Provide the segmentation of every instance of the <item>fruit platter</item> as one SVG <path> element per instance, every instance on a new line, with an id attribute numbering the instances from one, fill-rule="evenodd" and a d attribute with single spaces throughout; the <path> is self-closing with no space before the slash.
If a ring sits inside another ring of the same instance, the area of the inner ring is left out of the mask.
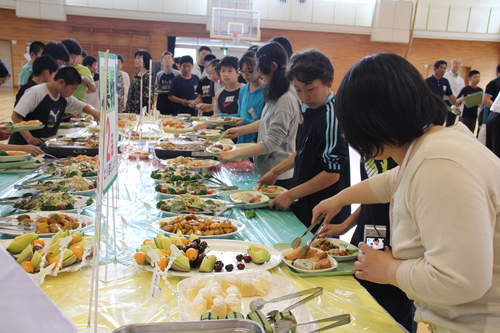
<path id="1" fill-rule="evenodd" d="M 175 215 L 182 213 L 195 213 L 212 214 L 220 212 L 227 208 L 225 207 L 230 204 L 228 201 L 219 200 L 215 199 L 203 198 L 188 193 L 180 195 L 171 199 L 167 199 L 157 202 L 156 207 L 164 213 L 171 213 Z"/>
<path id="2" fill-rule="evenodd" d="M 73 272 L 91 263 L 87 257 L 92 254 L 92 248 L 93 238 L 85 235 L 81 232 L 60 231 L 49 239 L 40 239 L 38 234 L 31 233 L 22 235 L 17 237 L 12 240 L 1 240 L 0 243 L 25 271 L 30 274 L 38 272 L 51 265 L 50 275 L 57 275 L 58 272 Z"/>
<path id="3" fill-rule="evenodd" d="M 187 166 L 181 166 L 173 165 L 171 166 L 167 166 L 163 168 L 152 171 L 150 176 L 158 183 L 164 182 L 185 181 L 195 181 L 213 178 L 210 173 L 201 171 L 196 171 L 191 168 Z"/>
<path id="4" fill-rule="evenodd" d="M 27 214 L 10 215 L 1 219 L 0 232 L 6 234 L 15 236 L 33 232 L 44 237 L 53 235 L 61 230 L 65 231 L 68 230 L 73 232 L 81 230 L 92 225 L 94 220 L 88 216 L 71 213 L 47 212 L 41 212 L 33 213 L 31 212 Z"/>
<path id="5" fill-rule="evenodd" d="M 159 232 L 154 239 L 146 239 L 133 256 L 135 262 L 140 269 L 152 271 L 151 258 L 148 247 L 158 254 L 159 260 L 155 263 L 163 272 L 167 267 L 170 260 L 174 260 L 171 265 L 169 272 L 176 276 L 190 277 L 202 273 L 242 271 L 255 271 L 268 270 L 278 265 L 281 260 L 279 251 L 267 246 L 249 242 L 217 239 L 203 240 L 193 234 L 187 238 L 180 233 L 173 235 L 167 236 Z M 171 248 L 172 244 L 180 250 L 181 254 L 173 258 Z"/>
<path id="6" fill-rule="evenodd" d="M 199 196 L 200 198 L 207 197 L 212 197 L 217 195 L 221 193 L 222 191 L 215 189 L 208 188 L 205 184 L 194 181 L 195 182 L 183 181 L 176 181 L 171 183 L 165 183 L 159 184 L 155 186 L 155 191 L 163 197 L 167 198 L 189 193 L 190 194 Z"/>
<path id="7" fill-rule="evenodd" d="M 229 237 L 238 233 L 245 229 L 245 225 L 242 223 L 232 219 L 228 219 L 224 217 L 214 217 L 203 215 L 187 214 L 189 215 L 182 215 L 166 218 L 153 222 L 152 226 L 160 231 L 170 235 L 178 233 L 186 237 L 193 235 L 203 239 L 206 238 L 220 238 Z"/>

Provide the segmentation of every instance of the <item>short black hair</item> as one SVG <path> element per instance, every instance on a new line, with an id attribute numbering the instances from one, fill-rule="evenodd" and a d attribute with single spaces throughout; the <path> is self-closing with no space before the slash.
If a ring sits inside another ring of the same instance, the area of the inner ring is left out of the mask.
<path id="1" fill-rule="evenodd" d="M 198 50 L 198 54 L 199 53 L 205 50 L 206 51 L 210 51 L 208 52 L 212 53 L 212 51 L 210 47 L 206 46 L 200 46 Z"/>
<path id="2" fill-rule="evenodd" d="M 82 64 L 84 66 L 92 66 L 96 61 L 97 63 L 97 59 L 95 57 L 91 56 L 88 56 L 83 59 Z"/>
<path id="3" fill-rule="evenodd" d="M 447 65 L 447 62 L 444 60 L 439 60 L 434 63 L 434 68 L 438 68 L 442 65 L 445 64 L 443 65 Z"/>
<path id="4" fill-rule="evenodd" d="M 61 60 L 65 62 L 69 62 L 70 58 L 70 54 L 64 44 L 57 42 L 49 42 L 44 48 L 42 52 L 42 55 L 46 55 L 46 54 L 51 56 L 56 60 Z"/>
<path id="5" fill-rule="evenodd" d="M 468 76 L 470 79 L 473 75 L 480 74 L 480 72 L 476 70 L 472 70 L 468 73 Z"/>
<path id="6" fill-rule="evenodd" d="M 120 54 L 116 54 L 117 58 L 118 59 L 122 61 L 122 65 L 124 62 L 124 57 Z"/>
<path id="7" fill-rule="evenodd" d="M 8 67 L 1 58 L 0 61 L 0 78 L 11 77 L 11 73 Z"/>
<path id="8" fill-rule="evenodd" d="M 88 53 L 84 50 L 82 50 L 82 52 L 81 56 L 84 58 L 88 56 Z"/>
<path id="9" fill-rule="evenodd" d="M 258 48 L 259 50 L 259 45 L 253 45 L 249 47 L 248 50 L 249 51 L 257 52 Z"/>
<path id="10" fill-rule="evenodd" d="M 38 41 L 34 41 L 30 44 L 29 51 L 30 54 L 33 53 L 36 55 L 42 51 L 45 46 L 46 45 L 42 42 Z"/>
<path id="11" fill-rule="evenodd" d="M 271 42 L 260 47 L 256 54 L 256 57 L 258 61 L 258 68 L 261 73 L 266 75 L 272 72 L 271 68 L 273 63 L 277 64 L 277 68 L 274 72 L 272 78 L 271 83 L 267 82 L 264 91 L 265 102 L 277 101 L 281 96 L 287 92 L 290 86 L 290 81 L 287 79 L 285 74 L 287 62 L 287 56 L 284 48 L 278 42 Z"/>
<path id="12" fill-rule="evenodd" d="M 500 63 L 496 68 L 496 72 L 499 73 L 500 73 Z"/>
<path id="13" fill-rule="evenodd" d="M 221 69 L 223 67 L 229 67 L 234 68 L 237 72 L 238 68 L 238 58 L 235 56 L 231 55 L 227 55 L 221 59 L 220 65 Z"/>
<path id="14" fill-rule="evenodd" d="M 246 64 L 249 69 L 254 70 L 256 65 L 255 54 L 255 52 L 253 51 L 246 51 L 240 59 L 238 64 L 239 68 L 239 70 L 241 70 L 243 66 L 243 64 Z"/>
<path id="15" fill-rule="evenodd" d="M 220 64 L 221 60 L 219 59 L 214 59 L 205 67 L 209 67 L 213 66 L 216 73 L 216 74 L 220 76 Z"/>
<path id="16" fill-rule="evenodd" d="M 269 42 L 275 42 L 281 45 L 284 49 L 288 57 L 288 60 L 290 60 L 293 54 L 293 51 L 292 46 L 290 42 L 286 37 L 280 36 L 275 36 L 277 37 L 273 37 Z"/>
<path id="17" fill-rule="evenodd" d="M 80 74 L 79 73 L 74 67 L 70 66 L 66 66 L 58 70 L 58 71 L 54 78 L 54 81 L 59 81 L 57 80 L 63 79 L 65 82 L 65 86 L 69 85 L 80 84 L 82 83 L 82 79 Z"/>
<path id="18" fill-rule="evenodd" d="M 71 38 L 67 38 L 60 42 L 65 45 L 70 55 L 82 55 L 82 52 L 83 50 L 80 44 L 75 39 Z"/>
<path id="19" fill-rule="evenodd" d="M 203 60 L 204 62 L 209 61 L 211 61 L 217 58 L 216 57 L 214 54 L 207 54 L 204 58 Z"/>
<path id="20" fill-rule="evenodd" d="M 191 56 L 187 55 L 180 57 L 179 62 L 180 66 L 181 65 L 184 63 L 189 63 L 193 65 L 194 63 L 193 58 Z"/>
<path id="21" fill-rule="evenodd" d="M 334 68 L 329 58 L 324 54 L 318 50 L 314 49 L 309 49 L 303 52 L 294 53 L 289 62 L 289 66 L 287 72 L 287 76 L 288 80 L 292 81 L 296 79 L 301 82 L 308 84 L 317 79 L 320 79 L 325 85 L 329 85 L 332 82 L 334 74 Z"/>
<path id="22" fill-rule="evenodd" d="M 150 60 L 152 60 L 152 57 L 149 51 L 141 49 L 141 50 L 136 51 L 134 55 L 134 58 L 138 56 L 142 56 L 143 61 L 143 65 L 145 69 L 149 70 L 150 68 Z"/>
<path id="23" fill-rule="evenodd" d="M 359 61 L 346 72 L 338 90 L 334 107 L 340 128 L 343 132 L 347 143 L 353 147 L 365 161 L 380 155 L 383 151 L 385 146 L 400 147 L 421 136 L 430 125 L 443 125 L 447 112 L 447 106 L 437 95 L 432 92 L 417 69 L 405 59 L 395 54 L 379 53 L 364 58 Z"/>
<path id="24" fill-rule="evenodd" d="M 170 55 L 173 60 L 174 58 L 174 57 L 172 53 L 173 52 L 167 51 L 163 52 L 163 53 L 160 60 L 162 60 L 165 55 Z"/>
<path id="25" fill-rule="evenodd" d="M 43 55 L 41 56 L 36 58 L 33 63 L 33 75 L 34 77 L 39 76 L 44 72 L 42 71 L 48 70 L 50 74 L 51 73 L 57 72 L 59 68 L 59 66 L 57 62 L 52 56 L 48 55 Z"/>

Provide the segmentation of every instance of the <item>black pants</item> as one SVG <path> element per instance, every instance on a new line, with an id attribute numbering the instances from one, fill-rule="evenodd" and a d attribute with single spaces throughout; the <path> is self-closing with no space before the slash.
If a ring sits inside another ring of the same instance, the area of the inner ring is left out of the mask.
<path id="1" fill-rule="evenodd" d="M 473 117 L 460 117 L 460 121 L 469 128 L 469 130 L 473 133 L 474 133 L 476 126 L 476 122 L 477 118 Z"/>
<path id="2" fill-rule="evenodd" d="M 486 125 L 486 146 L 496 155 L 500 158 L 500 114 L 496 112 L 490 112 Z"/>

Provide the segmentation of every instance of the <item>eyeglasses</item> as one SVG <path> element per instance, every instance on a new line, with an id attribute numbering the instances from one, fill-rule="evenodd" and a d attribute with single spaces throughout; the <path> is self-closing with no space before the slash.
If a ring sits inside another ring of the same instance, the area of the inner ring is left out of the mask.
<path id="1" fill-rule="evenodd" d="M 254 71 L 253 70 L 251 71 L 246 71 L 238 70 L 239 73 L 242 74 L 250 75 L 253 74 Z"/>

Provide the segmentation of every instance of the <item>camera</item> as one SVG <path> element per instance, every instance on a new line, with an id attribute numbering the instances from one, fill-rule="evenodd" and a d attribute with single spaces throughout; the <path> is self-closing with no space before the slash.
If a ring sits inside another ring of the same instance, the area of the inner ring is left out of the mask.
<path id="1" fill-rule="evenodd" d="M 386 226 L 380 225 L 364 225 L 364 242 L 372 248 L 375 249 L 383 249 L 387 245 L 386 236 Z"/>

